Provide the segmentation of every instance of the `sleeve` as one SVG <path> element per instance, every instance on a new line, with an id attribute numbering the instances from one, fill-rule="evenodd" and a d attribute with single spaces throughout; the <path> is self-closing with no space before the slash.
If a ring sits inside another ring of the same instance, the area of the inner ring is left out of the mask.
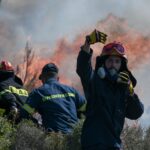
<path id="1" fill-rule="evenodd" d="M 39 110 L 39 106 L 41 101 L 40 96 L 41 95 L 39 95 L 37 90 L 33 90 L 29 95 L 26 102 L 23 107 L 24 109 L 25 110 L 30 114 L 32 115 L 33 114 L 37 111 Z"/>
<path id="2" fill-rule="evenodd" d="M 17 107 L 16 100 L 16 99 L 15 95 L 10 92 L 10 91 L 6 89 L 0 88 L 0 103 L 2 106 L 3 107 L 6 109 L 10 109 L 12 107 Z"/>
<path id="3" fill-rule="evenodd" d="M 33 90 L 29 95 L 27 99 L 26 103 L 32 107 L 33 108 L 37 110 L 38 110 L 40 104 L 41 98 L 40 100 L 40 95 L 39 95 L 37 90 Z"/>
<path id="4" fill-rule="evenodd" d="M 85 104 L 86 106 L 86 101 L 85 97 L 81 95 L 78 91 L 74 89 L 75 91 L 75 100 L 76 106 L 78 110 L 82 108 L 82 106 L 83 108 Z"/>
<path id="5" fill-rule="evenodd" d="M 2 96 L 3 102 L 4 100 L 6 102 L 6 106 L 7 104 L 9 108 L 16 107 L 17 107 L 16 101 L 16 97 L 11 93 L 6 93 Z"/>
<path id="6" fill-rule="evenodd" d="M 89 87 L 90 80 L 91 80 L 94 73 L 92 67 L 91 62 L 93 50 L 91 48 L 91 52 L 89 53 L 86 52 L 82 50 L 82 46 L 78 56 L 77 61 L 77 67 L 76 71 L 77 73 L 80 77 L 83 87 L 85 94 L 86 95 L 88 85 Z"/>
<path id="7" fill-rule="evenodd" d="M 133 120 L 138 119 L 143 114 L 144 110 L 144 106 L 140 101 L 137 95 L 135 94 L 132 96 L 128 96 L 127 100 L 126 109 L 126 117 Z"/>

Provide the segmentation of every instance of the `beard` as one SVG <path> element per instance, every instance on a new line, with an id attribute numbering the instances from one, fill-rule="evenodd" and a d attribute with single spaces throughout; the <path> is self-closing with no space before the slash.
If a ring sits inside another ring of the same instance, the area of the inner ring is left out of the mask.
<path id="1" fill-rule="evenodd" d="M 111 69 L 107 69 L 111 77 L 112 75 L 112 77 L 118 74 L 118 71 L 114 68 L 109 68 Z"/>

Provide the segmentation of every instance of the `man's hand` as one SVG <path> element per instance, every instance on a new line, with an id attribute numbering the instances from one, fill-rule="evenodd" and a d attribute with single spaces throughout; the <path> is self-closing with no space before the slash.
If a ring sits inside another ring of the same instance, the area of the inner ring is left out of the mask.
<path id="1" fill-rule="evenodd" d="M 83 46 L 81 46 L 81 49 L 88 53 L 90 53 L 90 45 L 85 39 L 85 42 Z"/>
<path id="2" fill-rule="evenodd" d="M 124 84 L 128 86 L 129 93 L 131 96 L 135 93 L 134 92 L 133 86 L 128 73 L 126 72 L 120 72 L 118 76 L 117 82 L 120 83 Z"/>
<path id="3" fill-rule="evenodd" d="M 19 112 L 17 108 L 15 107 L 11 107 L 8 117 L 10 120 L 16 120 L 18 118 Z"/>
<path id="4" fill-rule="evenodd" d="M 87 51 L 85 52 L 90 53 L 90 45 L 95 43 L 100 42 L 104 44 L 106 42 L 107 36 L 106 34 L 95 29 L 91 34 L 86 36 L 85 42 L 83 46 L 82 45 L 82 50 Z"/>
<path id="5" fill-rule="evenodd" d="M 86 36 L 86 39 L 87 43 L 92 44 L 99 42 L 103 43 L 104 44 L 106 42 L 107 36 L 106 34 L 95 29 L 90 35 Z"/>
<path id="6" fill-rule="evenodd" d="M 129 85 L 130 81 L 130 80 L 129 76 L 127 72 L 120 72 L 118 75 L 118 77 L 117 82 L 120 83 L 126 84 Z"/>

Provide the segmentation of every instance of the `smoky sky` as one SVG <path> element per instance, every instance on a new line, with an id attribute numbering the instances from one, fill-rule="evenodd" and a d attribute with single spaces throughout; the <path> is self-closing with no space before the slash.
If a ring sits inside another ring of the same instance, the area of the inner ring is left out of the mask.
<path id="1" fill-rule="evenodd" d="M 56 0 L 20 0 L 2 0 L 0 7 L 0 47 L 1 57 L 8 51 L 16 51 L 24 47 L 28 36 L 31 36 L 32 41 L 37 45 L 46 45 L 49 47 L 53 47 L 58 39 L 62 37 L 74 38 L 76 35 L 90 27 L 94 28 L 97 22 L 104 18 L 111 13 L 119 17 L 125 18 L 129 24 L 131 26 L 139 30 L 144 33 L 149 34 L 149 30 L 150 22 L 149 18 L 150 10 L 149 11 L 150 1 L 148 0 L 128 0 L 124 1 L 116 0 L 104 0 L 106 1 L 98 0 L 75 0 L 77 1 L 69 0 L 62 0 L 64 1 Z"/>
<path id="2" fill-rule="evenodd" d="M 73 39 L 77 35 L 84 32 L 89 28 L 95 28 L 97 23 L 103 19 L 105 19 L 110 13 L 116 16 L 123 18 L 128 22 L 129 26 L 140 32 L 144 34 L 150 35 L 150 21 L 149 17 L 150 13 L 150 0 L 1 0 L 0 7 L 0 60 L 6 58 L 11 61 L 12 57 L 11 53 L 17 53 L 24 48 L 28 37 L 31 37 L 33 44 L 39 46 L 43 47 L 47 46 L 47 47 L 51 48 L 55 46 L 57 40 L 63 37 L 68 37 L 66 38 Z M 143 89 L 142 99 L 148 106 L 149 102 L 149 87 L 147 84 L 150 80 L 147 74 L 147 68 L 149 68 L 149 64 L 143 68 L 143 71 L 136 71 L 139 82 L 140 88 Z"/>

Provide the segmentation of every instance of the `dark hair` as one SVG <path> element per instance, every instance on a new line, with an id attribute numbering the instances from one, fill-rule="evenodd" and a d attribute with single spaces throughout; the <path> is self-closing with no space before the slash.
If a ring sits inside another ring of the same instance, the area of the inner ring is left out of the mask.
<path id="1" fill-rule="evenodd" d="M 41 80 L 43 76 L 49 76 L 50 78 L 55 77 L 58 73 L 59 70 L 57 66 L 53 63 L 49 63 L 45 65 L 42 69 L 42 71 L 40 75 L 39 76 L 40 81 Z"/>
<path id="2" fill-rule="evenodd" d="M 57 72 L 53 72 L 49 71 L 50 72 L 43 73 L 41 74 L 39 79 L 42 80 L 43 76 L 45 78 L 56 78 L 58 74 Z"/>
<path id="3" fill-rule="evenodd" d="M 56 77 L 58 74 L 57 72 L 49 72 L 45 73 L 46 75 L 47 76 L 50 78 Z"/>

